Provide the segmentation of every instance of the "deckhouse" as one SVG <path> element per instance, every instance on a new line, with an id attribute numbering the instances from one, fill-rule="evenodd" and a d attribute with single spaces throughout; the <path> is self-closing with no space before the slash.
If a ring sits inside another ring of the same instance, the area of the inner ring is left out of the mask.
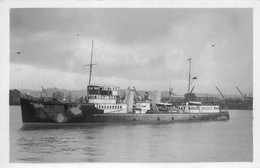
<path id="1" fill-rule="evenodd" d="M 127 113 L 127 105 L 125 104 L 120 103 L 120 98 L 118 94 L 119 87 L 104 85 L 91 85 L 87 87 L 88 95 L 88 99 L 89 103 L 91 103 L 95 104 L 95 107 L 101 110 L 104 110 L 104 113 Z"/>

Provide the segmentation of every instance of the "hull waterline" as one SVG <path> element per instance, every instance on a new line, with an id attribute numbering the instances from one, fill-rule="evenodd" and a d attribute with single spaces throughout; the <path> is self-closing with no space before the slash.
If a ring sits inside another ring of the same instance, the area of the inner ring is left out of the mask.
<path id="1" fill-rule="evenodd" d="M 21 102 L 22 116 L 23 123 L 148 123 L 177 122 L 200 121 L 212 121 L 229 120 L 229 112 L 211 113 L 165 113 L 143 114 L 119 113 L 103 113 L 103 111 L 96 108 L 94 104 L 82 103 L 84 104 L 74 103 L 59 103 L 61 104 L 53 103 L 45 103 L 35 102 L 27 99 L 21 98 Z"/>

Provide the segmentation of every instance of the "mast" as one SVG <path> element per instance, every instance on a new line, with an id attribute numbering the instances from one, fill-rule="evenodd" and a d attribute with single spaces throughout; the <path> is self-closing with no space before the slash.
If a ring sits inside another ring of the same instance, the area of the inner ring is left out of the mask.
<path id="1" fill-rule="evenodd" d="M 93 63 L 92 65 L 93 54 L 93 50 L 94 40 L 92 40 L 92 46 L 91 53 L 91 57 L 90 66 L 89 64 L 90 70 L 89 81 L 88 86 L 90 86 L 91 81 L 92 69 Z"/>
<path id="2" fill-rule="evenodd" d="M 94 64 L 92 63 L 93 57 L 93 52 L 94 40 L 92 40 L 92 44 L 91 53 L 91 57 L 90 64 L 84 65 L 85 66 L 89 66 L 90 67 L 90 71 L 89 78 L 88 86 L 90 86 L 91 82 L 92 70 L 93 65 L 96 65 L 96 63 Z"/>
<path id="3" fill-rule="evenodd" d="M 191 74 L 191 58 L 188 59 L 189 63 L 189 73 L 188 86 L 188 92 L 186 93 L 190 93 L 190 88 Z"/>

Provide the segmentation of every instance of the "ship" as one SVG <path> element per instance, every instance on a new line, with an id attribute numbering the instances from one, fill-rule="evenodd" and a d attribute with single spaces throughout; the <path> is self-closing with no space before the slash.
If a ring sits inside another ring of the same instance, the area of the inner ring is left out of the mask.
<path id="1" fill-rule="evenodd" d="M 87 95 L 84 100 L 82 97 L 79 102 L 63 101 L 56 99 L 50 99 L 44 100 L 36 98 L 28 97 L 22 94 L 20 100 L 23 123 L 91 123 L 159 123 L 172 122 L 195 121 L 210 121 L 229 120 L 229 115 L 228 111 L 222 110 L 217 105 L 211 106 L 209 105 L 205 106 L 198 102 L 187 101 L 187 102 L 177 108 L 169 103 L 163 103 L 155 96 L 152 100 L 138 101 L 134 101 L 134 94 L 136 90 L 128 88 L 125 92 L 125 97 L 123 101 L 119 95 L 119 86 L 91 84 L 91 78 L 92 68 L 95 64 L 92 63 L 94 41 L 92 41 L 91 57 L 90 64 L 86 65 L 90 67 L 89 82 L 87 88 Z M 190 84 L 190 74 L 189 76 L 189 86 Z"/>

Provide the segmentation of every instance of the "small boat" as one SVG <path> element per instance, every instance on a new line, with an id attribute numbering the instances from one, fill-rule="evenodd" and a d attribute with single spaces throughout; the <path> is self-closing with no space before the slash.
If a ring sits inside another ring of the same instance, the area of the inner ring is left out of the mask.
<path id="1" fill-rule="evenodd" d="M 183 105 L 178 106 L 178 108 L 179 112 L 184 113 L 213 113 L 228 112 L 225 110 L 221 111 L 220 107 L 217 105 L 202 105 L 202 103 L 200 102 L 192 101 L 188 101 L 188 102 L 181 104 Z"/>
<path id="2" fill-rule="evenodd" d="M 186 95 L 187 95 L 188 101 L 186 103 L 182 103 L 179 107 L 178 105 L 178 111 L 181 113 L 213 113 L 211 114 L 218 113 L 228 113 L 227 109 L 222 110 L 219 105 L 214 105 L 216 104 L 210 105 L 202 105 L 202 103 L 197 101 L 189 101 L 191 94 L 192 96 L 192 92 L 194 88 L 195 87 L 193 87 L 190 92 L 191 78 L 191 58 L 188 59 L 190 65 L 189 66 L 189 75 L 188 92 Z M 197 77 L 193 77 L 192 79 L 197 79 Z M 218 90 L 221 94 L 223 96 L 221 92 L 220 92 L 218 88 L 217 88 Z M 195 98 L 195 93 L 194 96 Z"/>

